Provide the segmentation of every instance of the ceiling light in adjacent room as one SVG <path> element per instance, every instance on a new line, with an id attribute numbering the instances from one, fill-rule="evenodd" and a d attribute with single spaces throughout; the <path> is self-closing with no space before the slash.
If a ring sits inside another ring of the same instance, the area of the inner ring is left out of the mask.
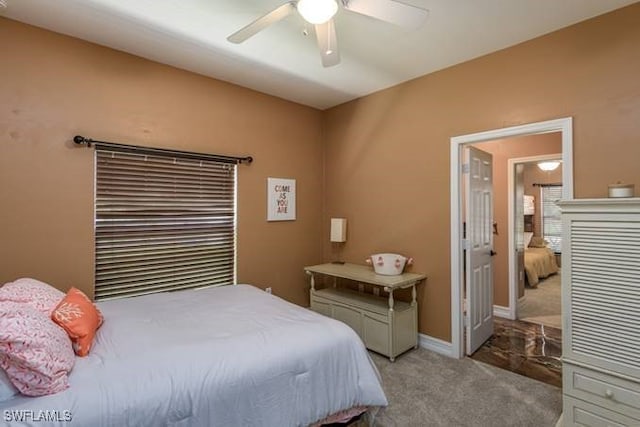
<path id="1" fill-rule="evenodd" d="M 330 20 L 337 12 L 338 6 L 335 0 L 299 0 L 297 3 L 297 9 L 301 16 L 307 21 L 312 24 L 322 24 Z"/>
<path id="2" fill-rule="evenodd" d="M 560 161 L 555 160 L 553 161 L 546 161 L 537 163 L 537 166 L 543 171 L 552 171 L 556 169 L 557 169 L 560 164 Z"/>

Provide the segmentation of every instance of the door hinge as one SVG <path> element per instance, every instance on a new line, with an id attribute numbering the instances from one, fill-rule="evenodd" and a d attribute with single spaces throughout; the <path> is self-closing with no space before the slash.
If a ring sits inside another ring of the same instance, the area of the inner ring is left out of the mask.
<path id="1" fill-rule="evenodd" d="M 462 247 L 464 250 L 468 250 L 469 248 L 469 240 L 467 239 L 462 239 L 461 241 Z"/>
<path id="2" fill-rule="evenodd" d="M 470 167 L 469 163 L 465 163 L 461 165 L 461 172 L 464 174 L 466 174 L 470 172 Z"/>

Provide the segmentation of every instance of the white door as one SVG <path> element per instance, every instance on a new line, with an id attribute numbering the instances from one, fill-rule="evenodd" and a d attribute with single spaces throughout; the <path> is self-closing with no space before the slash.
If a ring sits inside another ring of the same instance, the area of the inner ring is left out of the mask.
<path id="1" fill-rule="evenodd" d="M 466 291 L 467 305 L 466 342 L 467 354 L 473 354 L 493 333 L 493 260 L 493 199 L 492 176 L 492 155 L 473 147 L 465 147 L 465 164 L 469 164 L 468 171 L 464 174 L 465 180 L 466 240 Z"/>

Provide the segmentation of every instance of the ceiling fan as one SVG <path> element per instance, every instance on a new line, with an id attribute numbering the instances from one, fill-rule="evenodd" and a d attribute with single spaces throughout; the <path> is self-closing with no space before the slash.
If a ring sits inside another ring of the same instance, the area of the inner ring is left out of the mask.
<path id="1" fill-rule="evenodd" d="M 393 0 L 296 0 L 285 3 L 226 38 L 231 43 L 242 43 L 270 25 L 284 18 L 297 10 L 304 20 L 314 25 L 318 46 L 320 50 L 323 67 L 329 67 L 336 65 L 340 62 L 335 26 L 333 17 L 338 11 L 340 5 L 344 9 L 410 29 L 418 28 L 424 22 L 428 15 L 428 10 Z"/>

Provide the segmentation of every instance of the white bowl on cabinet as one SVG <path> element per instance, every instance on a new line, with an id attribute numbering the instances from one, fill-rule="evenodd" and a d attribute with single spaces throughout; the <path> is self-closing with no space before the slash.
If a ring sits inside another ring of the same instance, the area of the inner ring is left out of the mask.
<path id="1" fill-rule="evenodd" d="M 391 276 L 402 274 L 406 265 L 412 265 L 413 259 L 409 257 L 409 258 L 399 254 L 389 253 L 372 254 L 366 261 L 368 264 L 372 265 L 376 274 Z"/>

